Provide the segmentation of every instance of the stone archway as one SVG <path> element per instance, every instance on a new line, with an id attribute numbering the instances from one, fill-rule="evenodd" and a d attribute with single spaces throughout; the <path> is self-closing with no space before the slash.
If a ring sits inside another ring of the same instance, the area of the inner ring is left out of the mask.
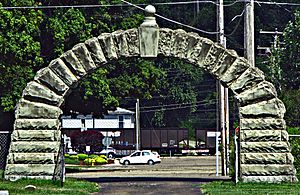
<path id="1" fill-rule="evenodd" d="M 76 45 L 60 57 L 52 61 L 49 66 L 38 71 L 33 81 L 29 82 L 24 90 L 15 112 L 15 118 L 14 129 L 5 172 L 5 179 L 32 178 L 57 179 L 61 171 L 59 154 L 61 137 L 59 117 L 62 113 L 61 106 L 65 98 L 76 86 L 80 79 L 104 64 L 117 60 L 122 57 L 155 57 L 159 55 L 166 57 L 173 57 L 185 60 L 199 68 L 203 69 L 219 80 L 227 87 L 232 90 L 239 104 L 240 124 L 240 175 L 242 180 L 246 182 L 253 181 L 280 182 L 285 181 L 292 182 L 297 181 L 295 169 L 293 165 L 293 157 L 290 152 L 284 118 L 285 108 L 282 102 L 277 98 L 277 94 L 273 85 L 265 80 L 263 73 L 257 68 L 250 66 L 247 60 L 237 55 L 234 51 L 225 49 L 221 46 L 195 33 L 188 33 L 180 29 L 175 30 L 160 28 L 156 25 L 154 17 L 148 17 L 139 29 L 122 30 L 111 33 L 105 33 Z"/>

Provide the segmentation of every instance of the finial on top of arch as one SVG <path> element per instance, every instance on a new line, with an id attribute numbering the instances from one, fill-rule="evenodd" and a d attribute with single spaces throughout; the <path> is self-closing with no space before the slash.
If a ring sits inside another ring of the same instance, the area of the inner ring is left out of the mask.
<path id="1" fill-rule="evenodd" d="M 154 27 L 158 27 L 157 23 L 156 22 L 155 14 L 156 12 L 156 8 L 154 6 L 150 5 L 148 5 L 148 7 L 147 5 L 145 9 L 146 15 L 146 16 L 143 23 L 142 22 L 141 26 Z"/>

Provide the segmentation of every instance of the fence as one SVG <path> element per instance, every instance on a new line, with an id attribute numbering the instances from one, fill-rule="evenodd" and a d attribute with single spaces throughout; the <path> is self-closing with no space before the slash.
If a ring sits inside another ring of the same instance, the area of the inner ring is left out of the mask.
<path id="1" fill-rule="evenodd" d="M 6 161 L 8 153 L 11 137 L 11 132 L 7 131 L 0 131 L 0 170 L 4 170 L 6 165 Z"/>

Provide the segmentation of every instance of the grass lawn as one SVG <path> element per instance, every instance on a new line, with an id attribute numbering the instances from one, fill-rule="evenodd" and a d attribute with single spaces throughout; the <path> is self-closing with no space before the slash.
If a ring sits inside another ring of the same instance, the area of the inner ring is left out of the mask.
<path id="1" fill-rule="evenodd" d="M 98 184 L 81 180 L 71 179 L 67 178 L 65 183 L 63 187 L 60 186 L 60 182 L 58 181 L 44 180 L 40 180 L 24 179 L 13 182 L 2 180 L 0 180 L 0 191 L 3 190 L 8 190 L 10 195 L 14 195 L 35 194 L 41 194 L 50 195 L 54 194 L 65 195 L 69 194 L 74 195 L 86 195 L 93 192 L 99 192 L 99 189 Z M 34 191 L 28 191 L 23 188 L 28 185 L 32 185 L 36 186 L 36 190 Z"/>
<path id="2" fill-rule="evenodd" d="M 299 195 L 300 193 L 300 183 L 292 184 L 294 183 L 282 183 L 278 184 L 264 183 L 240 183 L 236 184 L 232 182 L 213 182 L 201 185 L 201 190 L 204 194 L 215 195 L 221 194 L 222 195 L 229 195 L 238 194 L 245 195 L 249 194 L 254 195 L 295 195 Z"/>

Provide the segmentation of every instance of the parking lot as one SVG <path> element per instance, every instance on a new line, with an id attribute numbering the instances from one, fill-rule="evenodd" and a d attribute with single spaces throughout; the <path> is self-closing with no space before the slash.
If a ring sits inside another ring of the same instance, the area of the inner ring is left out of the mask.
<path id="1" fill-rule="evenodd" d="M 78 173 L 67 173 L 67 177 L 88 178 L 95 178 L 99 177 L 103 178 L 108 177 L 152 177 L 175 178 L 177 177 L 182 178 L 188 178 L 211 177 L 216 177 L 216 156 L 180 156 L 178 157 L 161 157 L 162 160 L 161 163 L 153 165 L 120 165 L 118 159 L 116 159 L 114 164 L 98 166 L 87 168 L 83 168 L 83 171 Z M 219 167 L 219 174 L 221 170 L 221 167 Z"/>

